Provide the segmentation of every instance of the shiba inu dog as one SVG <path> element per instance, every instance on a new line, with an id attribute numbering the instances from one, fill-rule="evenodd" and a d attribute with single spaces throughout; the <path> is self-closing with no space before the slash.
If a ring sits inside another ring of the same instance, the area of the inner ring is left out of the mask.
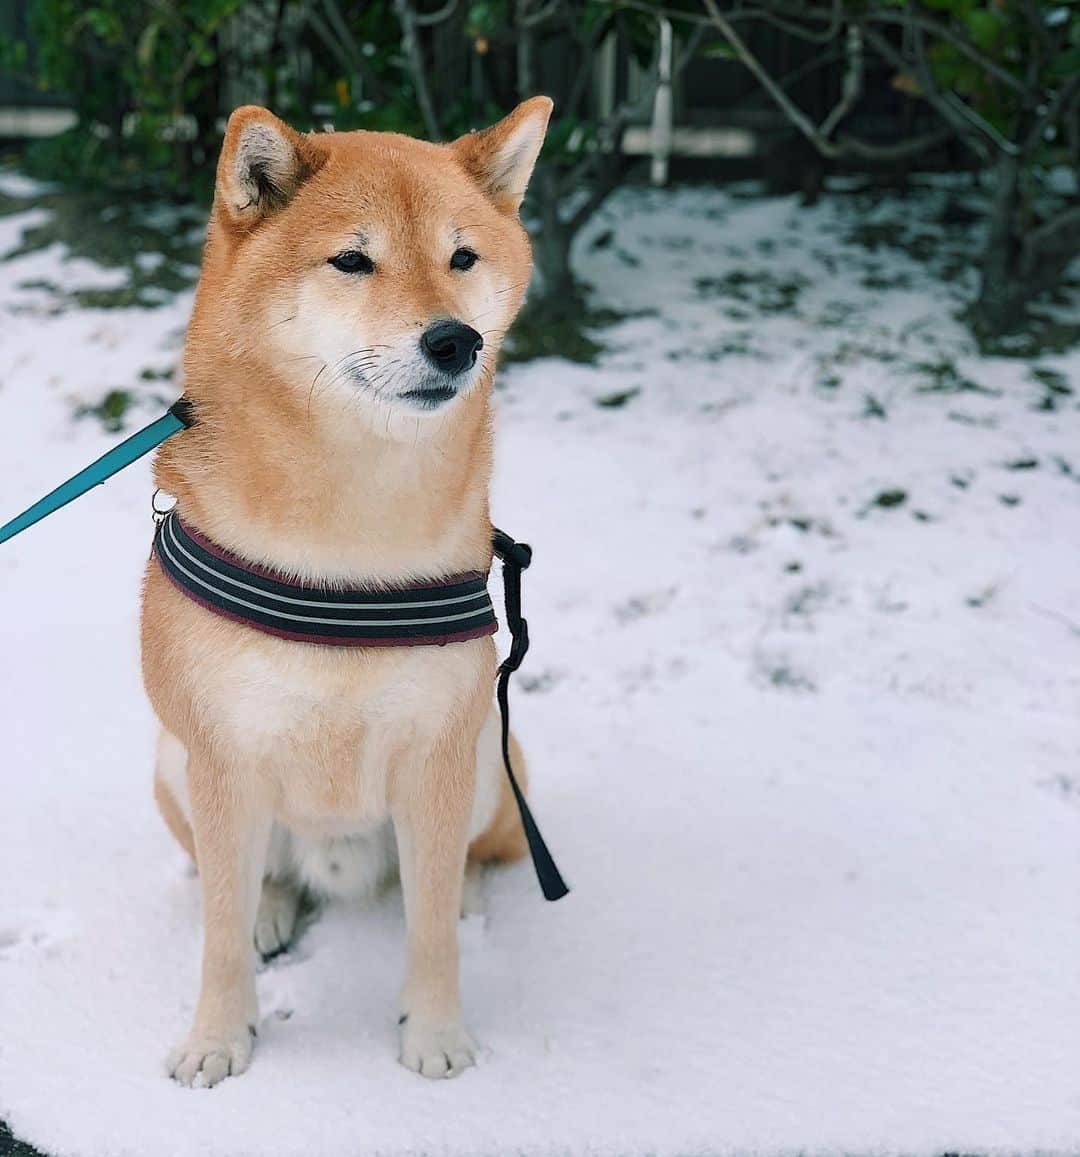
<path id="1" fill-rule="evenodd" d="M 185 388 L 198 420 L 158 451 L 156 485 L 175 497 L 183 523 L 249 564 L 327 587 L 392 586 L 488 569 L 492 554 L 488 491 L 492 460 L 492 379 L 501 338 L 520 307 L 531 270 L 530 248 L 517 214 L 545 133 L 552 102 L 536 96 L 493 127 L 441 146 L 386 133 L 300 134 L 260 107 L 239 108 L 227 125 L 201 277 L 184 353 Z M 204 927 L 201 990 L 190 1034 L 169 1058 L 169 1073 L 184 1085 L 209 1086 L 248 1067 L 256 1028 L 255 949 L 267 956 L 289 944 L 304 886 L 329 894 L 368 890 L 398 868 L 407 922 L 406 968 L 399 1012 L 401 1063 L 427 1077 L 455 1076 L 474 1062 L 459 999 L 457 931 L 467 864 L 521 857 L 526 845 L 502 768 L 492 694 L 497 657 L 491 637 L 436 646 L 367 649 L 311 645 L 276 638 L 213 614 L 175 589 L 153 557 L 146 574 L 142 623 L 143 680 L 162 726 L 154 789 L 165 822 L 199 867 Z"/>

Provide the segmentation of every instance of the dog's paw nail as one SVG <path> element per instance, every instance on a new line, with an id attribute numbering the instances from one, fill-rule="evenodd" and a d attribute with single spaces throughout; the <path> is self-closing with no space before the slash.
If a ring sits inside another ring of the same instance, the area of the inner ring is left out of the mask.
<path id="1" fill-rule="evenodd" d="M 404 1066 L 425 1077 L 433 1079 L 455 1077 L 475 1064 L 475 1046 L 462 1025 L 456 1024 L 440 1027 L 430 1027 L 406 1021 L 403 1028 L 400 1061 Z"/>
<path id="2" fill-rule="evenodd" d="M 210 1088 L 229 1076 L 238 1075 L 246 1069 L 250 1061 L 254 1035 L 246 1025 L 243 1033 L 233 1037 L 192 1037 L 170 1054 L 167 1064 L 167 1069 L 170 1076 L 185 1087 Z"/>
<path id="3" fill-rule="evenodd" d="M 290 949 L 295 935 L 300 905 L 300 893 L 292 886 L 269 880 L 264 882 L 256 918 L 254 937 L 256 949 L 265 962 Z"/>

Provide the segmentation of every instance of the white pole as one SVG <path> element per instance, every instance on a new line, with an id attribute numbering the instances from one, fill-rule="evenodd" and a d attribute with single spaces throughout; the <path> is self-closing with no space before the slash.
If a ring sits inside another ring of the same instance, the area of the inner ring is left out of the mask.
<path id="1" fill-rule="evenodd" d="M 673 43 L 673 30 L 671 21 L 665 17 L 659 19 L 660 31 L 660 40 L 658 60 L 658 81 L 653 106 L 651 180 L 653 185 L 659 187 L 666 184 L 668 177 L 669 159 L 672 147 L 673 126 L 672 71 Z"/>

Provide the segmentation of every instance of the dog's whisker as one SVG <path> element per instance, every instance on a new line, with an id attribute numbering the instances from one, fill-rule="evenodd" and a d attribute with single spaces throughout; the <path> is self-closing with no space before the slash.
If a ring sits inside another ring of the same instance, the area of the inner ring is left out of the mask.
<path id="1" fill-rule="evenodd" d="M 322 366 L 313 379 L 308 393 L 307 406 L 307 419 L 310 424 L 311 419 L 311 407 L 313 397 L 318 380 L 328 367 L 328 364 L 324 361 Z"/>

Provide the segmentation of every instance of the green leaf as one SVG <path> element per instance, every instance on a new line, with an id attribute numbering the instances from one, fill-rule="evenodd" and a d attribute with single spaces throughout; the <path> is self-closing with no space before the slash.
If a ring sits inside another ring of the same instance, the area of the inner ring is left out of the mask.
<path id="1" fill-rule="evenodd" d="M 86 23 L 90 28 L 101 40 L 109 42 L 119 37 L 122 30 L 122 26 L 118 17 L 115 13 L 98 8 L 88 10 L 85 14 Z"/>
<path id="2" fill-rule="evenodd" d="M 152 60 L 160 29 L 160 24 L 155 21 L 147 25 L 140 36 L 136 50 L 136 60 L 140 67 L 145 70 L 149 68 Z"/>
<path id="3" fill-rule="evenodd" d="M 739 58 L 730 44 L 725 41 L 718 41 L 704 48 L 701 54 L 704 58 L 709 59 L 739 60 Z"/>
<path id="4" fill-rule="evenodd" d="M 466 34 L 472 38 L 483 37 L 493 37 L 506 22 L 507 15 L 505 5 L 497 0 L 480 0 L 470 6 L 466 17 L 465 26 Z"/>
<path id="5" fill-rule="evenodd" d="M 1001 37 L 1003 26 L 1000 12 L 993 7 L 972 9 L 964 15 L 964 20 L 973 43 L 984 52 L 991 53 Z"/>

